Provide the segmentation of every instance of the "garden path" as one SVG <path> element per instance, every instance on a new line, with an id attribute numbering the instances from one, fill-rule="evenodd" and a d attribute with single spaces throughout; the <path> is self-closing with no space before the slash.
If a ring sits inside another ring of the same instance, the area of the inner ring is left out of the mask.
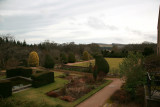
<path id="1" fill-rule="evenodd" d="M 65 65 L 74 65 L 75 64 L 87 62 L 93 61 L 95 60 L 90 60 L 86 61 L 78 62 L 72 63 L 68 63 Z"/>
<path id="2" fill-rule="evenodd" d="M 101 107 L 106 103 L 107 99 L 109 99 L 112 94 L 117 90 L 120 89 L 121 85 L 122 86 L 123 81 L 118 78 L 108 78 L 106 79 L 112 80 L 114 81 L 99 91 L 89 98 L 83 102 L 76 106 L 79 107 Z"/>

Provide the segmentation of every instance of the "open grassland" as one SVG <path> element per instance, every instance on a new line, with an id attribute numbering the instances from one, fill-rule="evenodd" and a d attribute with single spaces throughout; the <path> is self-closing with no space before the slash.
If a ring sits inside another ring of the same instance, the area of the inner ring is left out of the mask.
<path id="1" fill-rule="evenodd" d="M 110 68 L 110 70 L 113 69 L 119 69 L 119 65 L 123 60 L 123 58 L 105 58 L 109 64 Z M 91 64 L 90 63 L 94 66 L 95 65 L 95 61 L 93 59 L 92 61 L 84 62 L 77 63 L 72 65 L 73 66 L 78 66 L 87 67 Z"/>

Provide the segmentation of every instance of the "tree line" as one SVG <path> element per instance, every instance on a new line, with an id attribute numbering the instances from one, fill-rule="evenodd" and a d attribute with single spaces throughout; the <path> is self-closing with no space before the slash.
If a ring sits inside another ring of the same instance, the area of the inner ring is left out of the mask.
<path id="1" fill-rule="evenodd" d="M 86 51 L 92 55 L 92 54 L 101 52 L 99 46 L 99 45 L 93 43 L 89 44 L 76 44 L 73 42 L 60 44 L 58 43 L 48 41 L 50 40 L 45 40 L 45 41 L 38 44 L 27 44 L 25 40 L 22 42 L 18 40 L 15 40 L 13 36 L 9 35 L 0 35 L 0 66 L 1 70 L 3 68 L 19 66 L 27 66 L 28 58 L 30 52 L 35 51 L 37 52 L 40 58 L 39 62 L 40 66 L 44 65 L 46 55 L 50 55 L 55 62 L 56 63 L 62 63 L 62 59 L 61 56 L 67 56 L 71 54 L 74 54 L 76 60 L 78 61 L 82 59 L 83 53 L 85 51 Z"/>

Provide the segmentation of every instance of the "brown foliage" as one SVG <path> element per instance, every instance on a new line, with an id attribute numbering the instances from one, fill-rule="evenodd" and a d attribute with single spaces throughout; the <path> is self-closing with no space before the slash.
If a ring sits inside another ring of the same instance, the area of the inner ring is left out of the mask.
<path id="1" fill-rule="evenodd" d="M 128 94 L 125 90 L 118 90 L 109 98 L 113 101 L 115 101 L 119 103 L 125 103 L 129 101 L 130 99 L 129 95 Z"/>
<path id="2" fill-rule="evenodd" d="M 70 96 L 61 96 L 60 99 L 66 101 L 71 102 L 75 100 L 76 99 Z"/>
<path id="3" fill-rule="evenodd" d="M 46 94 L 51 97 L 58 97 L 59 95 L 59 94 L 53 91 L 49 92 Z"/>

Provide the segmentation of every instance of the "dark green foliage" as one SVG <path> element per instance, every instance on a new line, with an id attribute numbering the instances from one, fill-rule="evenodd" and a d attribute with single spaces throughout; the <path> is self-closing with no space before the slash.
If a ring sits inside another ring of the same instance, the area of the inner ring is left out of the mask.
<path id="1" fill-rule="evenodd" d="M 97 72 L 97 68 L 98 67 L 94 66 L 93 75 L 94 80 L 96 81 L 97 80 L 98 70 Z"/>
<path id="2" fill-rule="evenodd" d="M 106 50 L 101 50 L 101 52 L 103 56 L 103 57 L 116 58 L 120 58 L 127 57 L 128 53 L 128 51 L 124 49 L 125 50 L 123 50 L 120 52 L 116 52 L 112 51 L 110 52 Z"/>
<path id="3" fill-rule="evenodd" d="M 54 62 L 53 58 L 48 54 L 45 56 L 45 60 L 44 67 L 47 68 L 54 68 L 55 63 Z"/>
<path id="4" fill-rule="evenodd" d="M 89 68 L 87 67 L 73 66 L 68 65 L 65 65 L 61 66 L 61 69 L 73 71 L 86 72 L 90 73 Z"/>
<path id="5" fill-rule="evenodd" d="M 120 66 L 120 73 L 122 77 L 125 77 L 125 82 L 126 82 L 124 86 L 124 89 L 128 92 L 129 92 L 132 98 L 135 98 L 136 93 L 136 89 L 144 85 L 145 81 L 145 73 L 146 75 L 145 71 L 142 66 L 143 61 L 143 57 L 142 54 L 137 53 L 137 54 L 130 53 L 126 59 L 124 59 L 124 61 L 120 64 L 119 68 Z"/>
<path id="6" fill-rule="evenodd" d="M 68 59 L 65 53 L 61 53 L 60 55 L 61 61 L 63 64 L 67 64 L 68 63 Z"/>
<path id="7" fill-rule="evenodd" d="M 45 71 L 41 73 L 38 73 L 31 76 L 33 77 L 31 77 L 33 81 L 32 82 L 32 86 L 36 88 L 40 87 L 44 85 L 46 85 L 50 83 L 53 83 L 54 81 L 54 72 L 51 72 Z"/>
<path id="8" fill-rule="evenodd" d="M 87 71 L 92 73 L 93 72 L 93 68 L 91 62 L 89 66 L 89 71 Z"/>
<path id="9" fill-rule="evenodd" d="M 75 56 L 73 53 L 69 53 L 68 60 L 69 63 L 74 63 L 76 61 Z"/>
<path id="10" fill-rule="evenodd" d="M 154 71 L 160 70 L 160 56 L 154 55 L 150 55 L 152 56 L 147 56 L 146 59 L 145 57 L 144 66 L 147 71 L 151 71 L 156 70 Z"/>
<path id="11" fill-rule="evenodd" d="M 8 97 L 12 95 L 12 86 L 10 81 L 8 80 L 0 80 L 0 98 L 4 98 Z"/>
<path id="12" fill-rule="evenodd" d="M 104 59 L 102 55 L 96 55 L 95 58 L 95 65 L 97 68 L 98 74 L 100 72 L 104 72 L 106 75 L 109 71 L 109 66 L 108 62 Z"/>
<path id="13" fill-rule="evenodd" d="M 7 78 L 13 77 L 16 76 L 31 77 L 32 73 L 32 69 L 31 68 L 21 67 L 18 67 L 14 68 L 6 70 L 6 74 Z"/>
<path id="14" fill-rule="evenodd" d="M 154 53 L 154 51 L 152 47 L 145 47 L 143 53 L 144 56 L 148 56 Z"/>

